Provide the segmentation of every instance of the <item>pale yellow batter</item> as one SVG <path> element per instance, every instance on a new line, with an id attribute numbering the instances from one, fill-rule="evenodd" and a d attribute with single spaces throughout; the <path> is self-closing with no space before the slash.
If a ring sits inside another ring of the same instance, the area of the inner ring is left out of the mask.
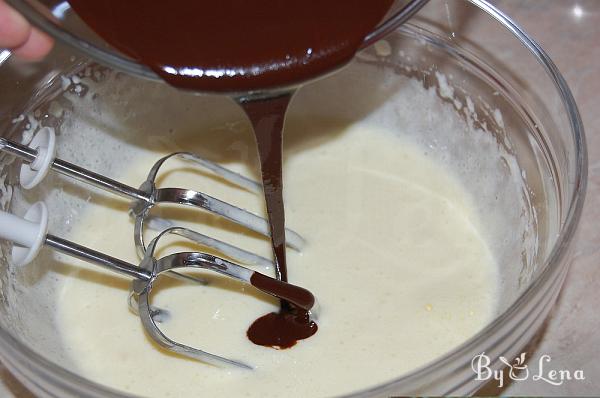
<path id="1" fill-rule="evenodd" d="M 169 336 L 183 343 L 254 365 L 255 371 L 214 367 L 179 357 L 157 348 L 145 335 L 139 320 L 126 306 L 129 280 L 72 260 L 83 271 L 68 277 L 61 292 L 58 316 L 65 345 L 82 373 L 92 380 L 134 394 L 157 397 L 206 396 L 329 396 L 357 391 L 387 381 L 424 364 L 459 345 L 490 321 L 494 313 L 496 290 L 496 266 L 489 249 L 476 228 L 478 224 L 470 198 L 450 172 L 430 158 L 422 148 L 387 131 L 362 123 L 346 126 L 328 123 L 326 129 L 339 129 L 334 139 L 285 153 L 285 185 L 287 226 L 300 233 L 309 242 L 301 253 L 288 249 L 290 281 L 312 290 L 320 304 L 317 334 L 292 348 L 280 351 L 251 344 L 244 333 L 256 318 L 276 308 L 276 301 L 250 287 L 210 274 L 204 274 L 212 282 L 206 287 L 164 280 L 154 296 L 154 304 L 172 311 L 172 318 L 160 326 Z M 85 213 L 73 232 L 79 242 L 135 263 L 136 259 L 126 201 L 106 200 Z M 236 188 L 175 162 L 160 185 L 195 188 L 258 213 L 264 213 L 261 197 Z M 166 211 L 162 215 L 187 220 L 195 216 L 197 230 L 270 257 L 268 240 L 196 211 Z M 138 185 L 160 153 L 148 153 L 133 160 L 129 171 L 119 179 Z M 291 121 L 304 128 L 316 128 L 321 121 Z M 241 164 L 227 165 L 247 175 L 256 175 Z M 174 242 L 163 252 L 191 248 Z M 271 269 L 258 268 L 260 272 L 271 273 Z"/>

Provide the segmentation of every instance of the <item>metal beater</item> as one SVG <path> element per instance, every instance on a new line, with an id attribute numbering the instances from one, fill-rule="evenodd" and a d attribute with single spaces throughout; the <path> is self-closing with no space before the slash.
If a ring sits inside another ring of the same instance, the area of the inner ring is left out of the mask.
<path id="1" fill-rule="evenodd" d="M 31 189 L 42 181 L 50 169 L 101 189 L 133 200 L 130 207 L 130 215 L 135 218 L 134 242 L 141 260 L 137 266 L 67 240 L 48 234 L 48 210 L 42 201 L 32 206 L 23 218 L 4 212 L 0 212 L 0 238 L 14 242 L 12 260 L 15 265 L 25 265 L 35 258 L 42 246 L 46 245 L 60 252 L 135 278 L 132 284 L 129 302 L 130 308 L 139 316 L 146 331 L 159 345 L 169 350 L 200 361 L 213 364 L 225 364 L 252 369 L 248 364 L 223 357 L 173 341 L 161 332 L 157 325 L 165 311 L 150 306 L 149 295 L 158 276 L 163 275 L 203 284 L 202 280 L 175 271 L 184 268 L 200 268 L 219 273 L 250 284 L 254 271 L 219 257 L 200 252 L 187 252 L 172 254 L 156 260 L 154 253 L 160 239 L 166 235 L 178 235 L 219 252 L 228 257 L 247 264 L 262 265 L 272 265 L 272 261 L 225 242 L 210 237 L 187 228 L 176 226 L 170 221 L 150 215 L 151 208 L 162 203 L 174 203 L 203 209 L 218 215 L 265 236 L 269 234 L 267 221 L 259 216 L 198 191 L 180 188 L 157 188 L 155 183 L 158 173 L 165 162 L 174 157 L 182 158 L 208 170 L 229 182 L 252 192 L 261 192 L 261 185 L 256 182 L 192 153 L 180 152 L 166 156 L 157 161 L 151 169 L 145 182 L 137 189 L 80 167 L 55 157 L 56 139 L 53 129 L 45 127 L 38 131 L 28 146 L 0 137 L 0 151 L 12 154 L 24 160 L 20 172 L 20 182 L 24 189 Z M 304 243 L 302 237 L 293 231 L 287 230 L 289 247 L 299 250 Z M 145 227 L 160 231 L 147 246 L 143 237 Z M 288 289 L 299 289 L 309 294 L 305 289 L 272 278 L 274 283 L 283 284 Z M 279 298 L 287 299 L 270 291 L 264 291 Z"/>
<path id="2" fill-rule="evenodd" d="M 0 150 L 14 155 L 26 162 L 21 166 L 20 183 L 26 189 L 31 189 L 42 181 L 50 169 L 103 190 L 132 200 L 130 215 L 135 218 L 134 241 L 140 258 L 144 257 L 146 249 L 144 238 L 145 227 L 159 231 L 176 226 L 170 221 L 150 215 L 152 208 L 162 203 L 179 204 L 199 208 L 218 215 L 239 225 L 268 237 L 269 233 L 268 223 L 265 219 L 245 210 L 198 191 L 181 188 L 157 188 L 155 181 L 162 166 L 170 159 L 177 157 L 204 168 L 236 186 L 255 193 L 262 194 L 262 186 L 256 182 L 195 154 L 187 152 L 177 152 L 159 159 L 152 167 L 147 178 L 138 189 L 56 158 L 56 138 L 53 128 L 43 127 L 35 135 L 28 146 L 23 145 L 4 138 L 0 138 Z M 178 227 L 175 233 L 204 246 L 215 250 L 233 259 L 247 264 L 268 266 L 272 265 L 272 261 L 237 247 L 186 228 Z M 288 229 L 286 233 L 287 246 L 295 250 L 301 250 L 305 242 L 299 234 Z"/>

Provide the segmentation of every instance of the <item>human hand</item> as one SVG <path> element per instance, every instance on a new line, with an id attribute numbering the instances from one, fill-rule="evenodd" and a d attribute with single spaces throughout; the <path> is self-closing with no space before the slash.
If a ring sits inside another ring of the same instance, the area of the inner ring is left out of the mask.
<path id="1" fill-rule="evenodd" d="M 0 0 L 0 49 L 4 48 L 8 49 L 20 59 L 36 61 L 42 58 L 52 49 L 53 41 L 49 36 L 35 28 L 20 14 L 2 0 Z"/>

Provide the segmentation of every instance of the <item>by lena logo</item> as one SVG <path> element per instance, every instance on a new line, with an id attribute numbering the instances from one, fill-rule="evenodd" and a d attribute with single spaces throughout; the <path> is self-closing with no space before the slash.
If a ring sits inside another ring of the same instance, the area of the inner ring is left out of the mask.
<path id="1" fill-rule="evenodd" d="M 556 386 L 562 385 L 565 381 L 572 380 L 582 381 L 586 379 L 582 370 L 559 370 L 551 368 L 551 357 L 548 355 L 542 355 L 537 363 L 538 368 L 536 373 L 525 364 L 526 357 L 526 353 L 522 353 L 511 363 L 504 357 L 500 355 L 499 359 L 506 367 L 497 371 L 490 368 L 491 360 L 484 352 L 472 358 L 471 366 L 476 376 L 475 380 L 486 381 L 493 379 L 498 382 L 498 387 L 503 387 L 506 378 L 515 381 L 531 380 L 544 382 Z"/>

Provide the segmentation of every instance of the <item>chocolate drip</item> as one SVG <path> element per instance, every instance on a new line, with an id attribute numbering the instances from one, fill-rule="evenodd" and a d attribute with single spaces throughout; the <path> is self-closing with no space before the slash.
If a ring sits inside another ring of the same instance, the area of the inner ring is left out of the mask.
<path id="1" fill-rule="evenodd" d="M 265 199 L 271 234 L 271 239 L 276 261 L 276 278 L 288 282 L 286 257 L 285 220 L 283 193 L 282 160 L 282 148 L 283 128 L 286 112 L 292 93 L 288 93 L 275 98 L 259 99 L 240 103 L 251 121 L 254 130 L 260 161 Z"/>
<path id="2" fill-rule="evenodd" d="M 252 123 L 257 144 L 261 167 L 263 184 L 271 233 L 271 239 L 276 261 L 276 278 L 287 282 L 288 278 L 287 271 L 285 237 L 285 220 L 283 194 L 282 161 L 282 144 L 283 128 L 286 110 L 293 93 L 288 93 L 274 98 L 260 99 L 240 103 Z M 315 334 L 318 328 L 315 322 L 311 321 L 308 311 L 314 303 L 314 296 L 312 302 L 299 303 L 299 299 L 307 298 L 293 296 L 289 286 L 283 285 L 285 291 L 280 291 L 282 298 L 287 296 L 288 300 L 282 300 L 280 311 L 267 314 L 255 321 L 247 331 L 248 338 L 255 344 L 282 349 L 293 347 L 298 340 L 305 339 Z M 260 284 L 268 283 L 272 286 L 273 282 L 262 278 L 256 280 Z"/>
<path id="3" fill-rule="evenodd" d="M 292 305 L 300 309 L 307 311 L 313 307 L 315 303 L 315 299 L 312 293 L 305 289 L 297 286 L 288 284 L 266 276 L 256 271 L 252 276 L 250 281 L 253 286 L 267 293 L 283 298 Z"/>

